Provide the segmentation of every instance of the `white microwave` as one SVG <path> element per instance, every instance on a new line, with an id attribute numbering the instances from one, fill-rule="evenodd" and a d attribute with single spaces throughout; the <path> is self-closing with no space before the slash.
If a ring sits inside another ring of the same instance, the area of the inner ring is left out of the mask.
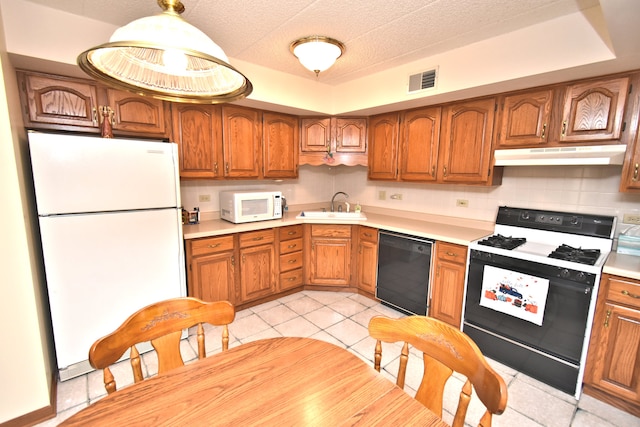
<path id="1" fill-rule="evenodd" d="M 282 218 L 282 193 L 279 191 L 222 191 L 219 196 L 220 202 L 220 217 L 225 220 L 235 223 L 242 223 L 267 220 Z"/>

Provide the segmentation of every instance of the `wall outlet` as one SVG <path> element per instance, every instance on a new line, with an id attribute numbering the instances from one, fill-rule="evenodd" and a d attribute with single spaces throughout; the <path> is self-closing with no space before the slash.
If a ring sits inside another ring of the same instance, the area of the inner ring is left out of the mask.
<path id="1" fill-rule="evenodd" d="M 624 214 L 623 217 L 623 223 L 628 224 L 636 224 L 640 225 L 640 214 Z"/>
<path id="2" fill-rule="evenodd" d="M 467 199 L 457 199 L 456 204 L 456 206 L 461 207 L 468 207 L 469 205 L 469 203 Z"/>
<path id="3" fill-rule="evenodd" d="M 210 202 L 211 200 L 211 195 L 209 194 L 205 194 L 203 195 L 199 195 L 199 202 Z"/>
<path id="4" fill-rule="evenodd" d="M 398 200 L 402 200 L 403 196 L 401 193 L 395 193 L 390 196 L 390 199 Z"/>
<path id="5" fill-rule="evenodd" d="M 382 190 L 381 189 L 378 193 L 378 199 L 381 200 L 386 200 L 386 191 Z"/>

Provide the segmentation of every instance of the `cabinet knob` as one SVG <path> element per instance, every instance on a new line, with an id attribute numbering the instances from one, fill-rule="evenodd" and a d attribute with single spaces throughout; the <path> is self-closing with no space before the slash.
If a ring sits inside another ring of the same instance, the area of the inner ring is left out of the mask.
<path id="1" fill-rule="evenodd" d="M 432 170 L 431 173 L 432 177 L 434 177 L 435 179 L 436 173 L 436 166 L 434 166 L 436 165 L 432 166 Z"/>
<path id="2" fill-rule="evenodd" d="M 447 175 L 447 168 L 445 165 L 443 168 L 443 176 L 446 177 Z"/>
<path id="3" fill-rule="evenodd" d="M 291 264 L 298 262 L 294 259 L 291 260 L 289 260 L 288 263 Z"/>
<path id="4" fill-rule="evenodd" d="M 635 163 L 634 167 L 634 171 L 632 179 L 632 181 L 636 182 L 638 181 L 639 169 L 639 163 Z"/>
<path id="5" fill-rule="evenodd" d="M 220 245 L 218 242 L 217 244 L 212 244 L 206 246 L 209 248 L 215 248 L 220 246 Z"/>
<path id="6" fill-rule="evenodd" d="M 230 163 L 226 162 L 225 167 L 225 173 L 228 174 L 229 174 L 229 164 Z"/>
<path id="7" fill-rule="evenodd" d="M 567 122 L 568 121 L 564 120 L 562 125 L 561 136 L 564 137 L 566 133 L 567 123 Z"/>
<path id="8" fill-rule="evenodd" d="M 215 162 L 214 165 L 214 175 L 216 175 L 217 177 L 218 173 L 218 162 Z"/>
<path id="9" fill-rule="evenodd" d="M 457 255 L 458 254 L 448 251 L 447 250 L 446 255 L 452 257 L 456 257 Z"/>
<path id="10" fill-rule="evenodd" d="M 604 327 L 608 327 L 609 325 L 609 320 L 612 313 L 612 311 L 611 310 L 607 310 L 605 319 L 604 323 Z"/>
<path id="11" fill-rule="evenodd" d="M 291 244 L 293 245 L 288 245 L 288 248 L 291 249 L 296 247 L 298 245 L 296 244 Z"/>
<path id="12" fill-rule="evenodd" d="M 546 123 L 544 124 L 543 125 L 541 136 L 541 140 L 542 139 L 544 140 L 546 136 L 546 131 L 547 125 Z"/>
<path id="13" fill-rule="evenodd" d="M 98 124 L 98 119 L 97 110 L 94 106 L 92 109 L 92 120 L 94 125 L 97 126 Z"/>
<path id="14" fill-rule="evenodd" d="M 253 241 L 259 241 L 264 239 L 264 237 L 262 236 L 258 236 L 260 237 L 255 237 L 254 236 Z"/>

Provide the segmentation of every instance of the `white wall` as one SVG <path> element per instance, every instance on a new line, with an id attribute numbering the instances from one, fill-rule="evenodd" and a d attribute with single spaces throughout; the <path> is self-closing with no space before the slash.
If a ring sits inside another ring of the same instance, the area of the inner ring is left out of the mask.
<path id="1" fill-rule="evenodd" d="M 20 142 L 20 136 L 24 137 L 23 125 L 19 115 L 19 103 L 14 69 L 8 64 L 2 29 L 0 25 L 0 204 L 3 210 L 0 223 L 0 322 L 3 326 L 0 330 L 0 385 L 0 424 L 4 422 L 46 407 L 50 404 L 50 380 L 52 376 L 51 350 L 47 336 L 47 321 L 43 306 L 40 278 L 34 258 L 33 225 L 22 172 L 23 146 Z M 10 111 L 17 111 L 18 119 L 11 115 Z"/>
<path id="2" fill-rule="evenodd" d="M 301 166 L 298 180 L 286 180 L 281 183 L 266 181 L 182 181 L 182 204 L 189 210 L 198 205 L 203 212 L 219 212 L 218 191 L 230 189 L 258 189 L 281 190 L 290 205 L 328 202 L 335 191 L 344 191 L 348 193 L 350 202 L 368 206 L 402 210 L 494 222 L 498 206 L 503 205 L 573 212 L 592 213 L 617 216 L 619 220 L 618 230 L 624 230 L 629 226 L 621 224 L 623 213 L 640 213 L 640 194 L 619 193 L 621 166 L 541 166 L 505 167 L 502 185 L 493 187 L 483 187 L 443 184 L 408 183 L 367 180 L 367 171 L 365 167 L 353 167 Z M 198 203 L 198 195 L 211 195 L 211 203 Z M 456 207 L 457 199 L 468 200 L 468 207 Z M 379 191 L 386 191 L 386 200 L 378 200 Z M 402 200 L 390 199 L 391 194 L 402 194 Z"/>

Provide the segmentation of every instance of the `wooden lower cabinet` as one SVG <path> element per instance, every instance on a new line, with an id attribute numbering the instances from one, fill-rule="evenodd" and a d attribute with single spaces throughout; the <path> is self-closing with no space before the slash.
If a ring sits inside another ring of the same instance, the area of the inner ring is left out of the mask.
<path id="1" fill-rule="evenodd" d="M 227 300 L 234 303 L 235 279 L 235 264 L 234 235 L 215 237 L 188 240 L 186 244 L 187 261 L 188 267 L 187 271 L 188 295 L 207 301 Z"/>
<path id="2" fill-rule="evenodd" d="M 584 392 L 634 415 L 640 418 L 640 281 L 603 273 L 596 309 L 585 371 Z"/>
<path id="3" fill-rule="evenodd" d="M 458 328 L 461 326 L 462 310 L 464 295 L 464 286 L 466 270 L 466 265 L 467 247 L 460 245 L 437 241 L 435 247 L 435 253 L 434 276 L 432 280 L 431 298 L 428 315 L 443 321 Z"/>
<path id="4" fill-rule="evenodd" d="M 307 270 L 306 284 L 342 287 L 348 287 L 351 283 L 351 248 L 352 242 L 351 237 L 352 225 L 306 224 L 310 229 L 306 262 Z"/>
<path id="5" fill-rule="evenodd" d="M 279 291 L 285 291 L 303 286 L 303 225 L 293 225 L 295 226 L 282 227 L 278 229 L 279 237 Z"/>
<path id="6" fill-rule="evenodd" d="M 275 234 L 273 229 L 263 230 L 243 233 L 239 235 L 240 278 L 239 287 L 239 292 L 235 292 L 239 299 L 236 303 L 241 304 L 269 296 L 277 292 L 275 272 L 275 247 L 274 249 Z"/>
<path id="7" fill-rule="evenodd" d="M 378 230 L 374 228 L 363 226 L 358 226 L 358 231 L 357 262 L 356 266 L 357 272 L 357 283 L 358 289 L 372 295 L 376 294 L 377 274 L 378 250 Z"/>

